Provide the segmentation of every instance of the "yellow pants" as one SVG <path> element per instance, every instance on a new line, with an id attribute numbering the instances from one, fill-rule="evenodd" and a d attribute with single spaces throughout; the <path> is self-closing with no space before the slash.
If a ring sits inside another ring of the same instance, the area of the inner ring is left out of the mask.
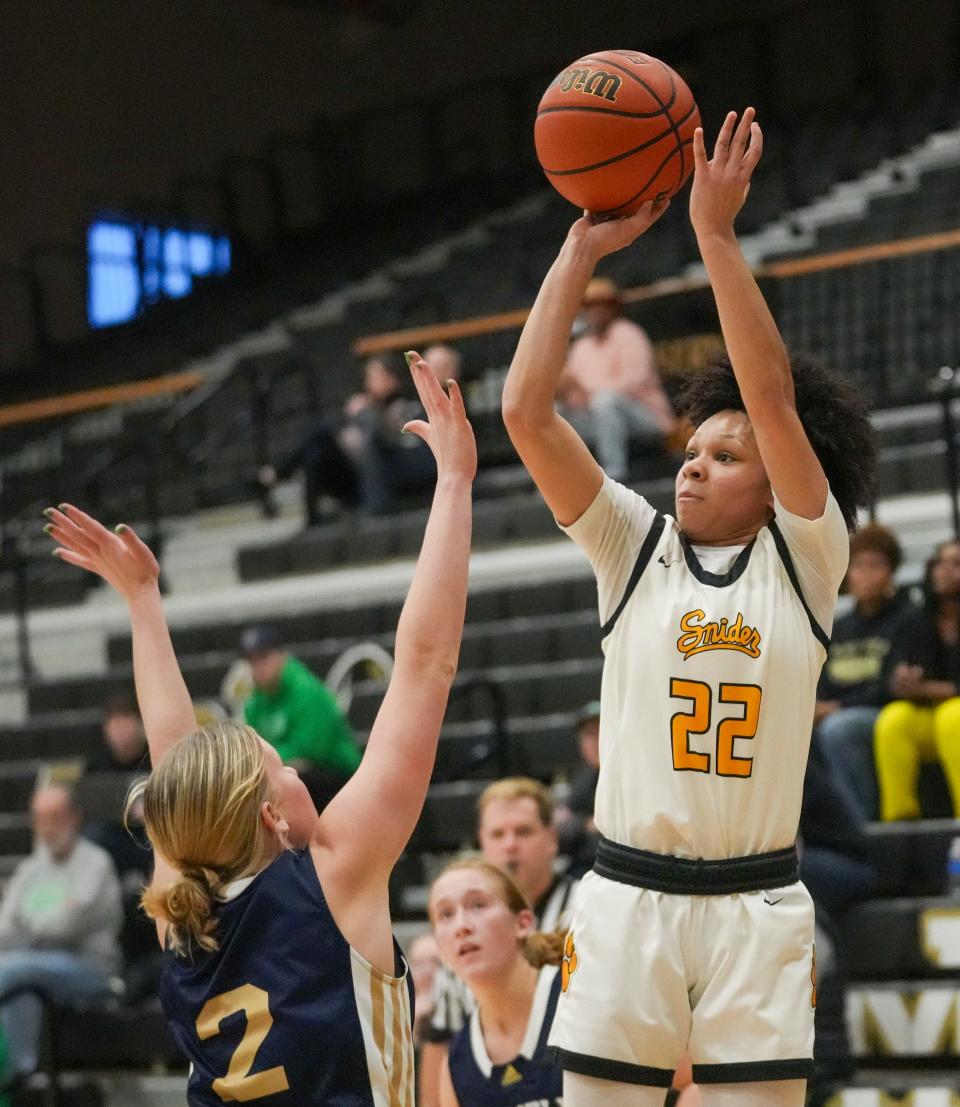
<path id="1" fill-rule="evenodd" d="M 880 801 L 880 815 L 883 820 L 889 821 L 920 817 L 918 782 L 921 763 L 939 758 L 949 785 L 955 816 L 960 815 L 960 697 L 954 697 L 934 706 L 919 705 L 908 701 L 895 701 L 882 708 L 875 725 L 874 746 Z"/>

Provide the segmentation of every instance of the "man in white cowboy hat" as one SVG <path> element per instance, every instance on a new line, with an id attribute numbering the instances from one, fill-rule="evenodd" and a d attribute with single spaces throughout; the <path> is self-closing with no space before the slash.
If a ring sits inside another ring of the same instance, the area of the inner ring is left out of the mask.
<path id="1" fill-rule="evenodd" d="M 620 290 L 610 278 L 593 278 L 585 289 L 581 317 L 586 329 L 571 345 L 559 395 L 564 413 L 593 449 L 603 470 L 613 479 L 624 480 L 629 474 L 629 449 L 632 442 L 655 453 L 673 429 L 675 418 L 656 369 L 653 347 L 644 329 L 622 316 L 623 300 Z"/>

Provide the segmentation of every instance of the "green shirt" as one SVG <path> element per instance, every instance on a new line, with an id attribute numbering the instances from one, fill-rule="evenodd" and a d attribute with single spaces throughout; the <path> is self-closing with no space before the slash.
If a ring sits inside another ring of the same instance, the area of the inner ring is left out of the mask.
<path id="1" fill-rule="evenodd" d="M 335 698 L 326 685 L 296 658 L 287 657 L 277 686 L 272 692 L 257 688 L 245 706 L 245 719 L 261 736 L 275 748 L 284 763 L 305 760 L 325 769 L 351 775 L 360 763 L 361 752 Z"/>

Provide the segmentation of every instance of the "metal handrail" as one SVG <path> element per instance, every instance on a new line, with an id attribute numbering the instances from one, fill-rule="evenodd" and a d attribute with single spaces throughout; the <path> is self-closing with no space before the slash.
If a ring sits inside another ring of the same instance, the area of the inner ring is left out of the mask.
<path id="1" fill-rule="evenodd" d="M 507 724 L 508 712 L 506 695 L 500 682 L 491 677 L 477 676 L 455 685 L 450 693 L 450 702 L 480 692 L 486 697 L 490 711 L 489 719 L 492 727 L 492 745 L 481 739 L 472 745 L 466 756 L 451 775 L 450 779 L 463 779 L 492 764 L 496 766 L 496 775 L 501 778 L 513 775 L 525 769 L 522 759 L 513 748 Z"/>

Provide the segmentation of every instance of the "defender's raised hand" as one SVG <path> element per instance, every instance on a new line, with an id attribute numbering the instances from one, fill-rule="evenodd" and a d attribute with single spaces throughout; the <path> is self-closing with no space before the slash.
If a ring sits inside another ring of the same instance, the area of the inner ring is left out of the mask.
<path id="1" fill-rule="evenodd" d="M 712 159 L 708 160 L 702 127 L 695 130 L 693 142 L 695 172 L 690 201 L 690 217 L 696 233 L 700 235 L 731 230 L 736 216 L 746 200 L 752 175 L 762 155 L 763 138 L 753 107 L 747 107 L 737 124 L 737 112 L 728 112 L 717 138 Z"/>
<path id="2" fill-rule="evenodd" d="M 438 479 L 445 475 L 458 475 L 473 481 L 477 470 L 477 452 L 473 431 L 467 417 L 459 385 L 453 379 L 447 382 L 448 393 L 444 391 L 427 362 L 416 351 L 410 351 L 405 356 L 427 420 L 414 420 L 407 423 L 403 429 L 418 436 L 429 446 L 437 462 Z"/>
<path id="3" fill-rule="evenodd" d="M 59 544 L 53 553 L 62 560 L 94 573 L 106 581 L 128 602 L 144 592 L 157 589 L 160 570 L 155 556 L 130 527 L 120 524 L 113 533 L 88 514 L 69 504 L 61 504 L 59 508 L 49 508 L 44 513 L 50 521 L 44 529 Z"/>

